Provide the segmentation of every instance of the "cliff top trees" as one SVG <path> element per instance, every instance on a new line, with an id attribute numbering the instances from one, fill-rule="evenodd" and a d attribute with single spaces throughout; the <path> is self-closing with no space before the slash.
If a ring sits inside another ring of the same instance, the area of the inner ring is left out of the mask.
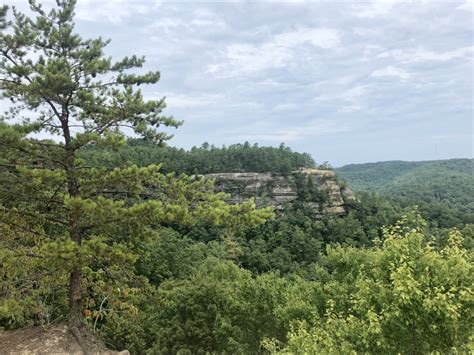
<path id="1" fill-rule="evenodd" d="M 92 145 L 115 146 L 124 140 L 124 128 L 148 140 L 160 143 L 170 138 L 160 127 L 177 127 L 182 123 L 170 117 L 163 116 L 164 99 L 145 100 L 138 86 L 145 84 L 157 84 L 160 74 L 156 71 L 135 75 L 137 68 L 143 67 L 144 59 L 133 55 L 114 62 L 102 52 L 110 41 L 101 39 L 84 39 L 74 32 L 74 14 L 75 0 L 57 0 L 57 7 L 47 11 L 34 0 L 29 0 L 30 6 L 35 18 L 28 17 L 15 9 L 0 8 L 0 94 L 12 101 L 12 107 L 0 122 L 0 222 L 6 230 L 1 245 L 22 257 L 34 256 L 41 260 L 46 273 L 69 272 L 69 323 L 76 334 L 82 323 L 84 299 L 84 273 L 102 272 L 109 275 L 112 264 L 119 267 L 134 257 L 129 251 L 130 238 L 153 234 L 157 225 L 172 222 L 190 223 L 195 216 L 225 223 L 257 222 L 268 213 L 255 213 L 251 203 L 245 206 L 226 206 L 220 196 L 209 193 L 210 184 L 185 178 L 180 180 L 159 173 L 159 166 L 117 168 L 112 170 L 92 168 L 77 156 L 84 147 Z M 30 133 L 44 133 L 61 138 L 59 142 L 27 138 Z M 4 274 L 6 282 L 15 282 L 15 274 Z M 234 222 L 228 215 L 237 211 L 242 212 Z M 23 244 L 18 241 L 26 232 L 28 237 Z M 17 124 L 6 124 L 10 118 Z M 12 260 L 4 255 L 2 260 Z"/>
<path id="2" fill-rule="evenodd" d="M 154 162 L 159 161 L 163 163 L 163 171 L 170 171 L 188 174 L 202 174 L 232 172 L 265 172 L 290 173 L 301 168 L 313 168 L 317 166 L 310 154 L 294 152 L 289 148 L 282 149 L 268 146 L 262 146 L 246 144 L 233 144 L 228 146 L 218 147 L 205 143 L 200 147 L 194 147 L 187 151 L 173 147 L 165 147 L 158 150 L 155 144 L 141 140 L 131 139 L 119 151 L 113 152 L 99 148 L 92 148 L 83 152 L 83 156 L 98 166 L 116 166 L 132 162 L 140 166 L 144 166 Z"/>

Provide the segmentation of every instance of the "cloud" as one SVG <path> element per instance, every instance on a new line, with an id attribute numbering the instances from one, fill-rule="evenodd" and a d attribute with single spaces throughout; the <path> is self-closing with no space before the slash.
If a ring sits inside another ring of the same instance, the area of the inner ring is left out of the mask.
<path id="1" fill-rule="evenodd" d="M 256 84 L 261 86 L 264 87 L 277 88 L 281 88 L 286 87 L 286 83 L 280 82 L 277 81 L 270 78 L 265 78 L 265 79 L 258 82 Z"/>
<path id="2" fill-rule="evenodd" d="M 142 15 L 149 14 L 161 6 L 161 0 L 153 0 L 141 1 L 132 3 L 126 0 L 104 0 L 100 1 L 94 0 L 78 0 L 75 9 L 75 17 L 79 22 L 83 21 L 89 23 L 102 23 L 107 22 L 115 24 L 120 23 L 127 18 L 137 14 Z M 26 14 L 32 14 L 27 0 L 4 0 L 10 5 L 14 6 Z M 41 0 L 40 3 L 44 10 L 48 11 L 53 8 L 57 8 L 56 0 Z"/>
<path id="3" fill-rule="evenodd" d="M 360 18 L 374 19 L 375 18 L 384 16 L 389 14 L 394 6 L 396 5 L 396 1 L 390 0 L 376 0 L 368 3 L 354 5 L 353 8 L 356 16 Z"/>
<path id="4" fill-rule="evenodd" d="M 229 77 L 238 75 L 241 72 L 254 72 L 274 68 L 279 68 L 284 66 L 292 57 L 291 51 L 287 48 L 275 46 L 273 43 L 267 43 L 261 46 L 256 46 L 249 44 L 234 44 L 228 46 L 224 55 L 221 63 L 213 64 L 209 65 L 207 71 L 210 73 L 220 77 Z"/>
<path id="5" fill-rule="evenodd" d="M 218 63 L 209 64 L 207 72 L 219 77 L 230 77 L 238 75 L 240 73 L 247 73 L 263 71 L 268 69 L 281 68 L 289 64 L 296 55 L 295 48 L 299 46 L 305 46 L 307 45 L 324 49 L 331 49 L 340 46 L 340 36 L 339 32 L 333 29 L 323 28 L 301 28 L 296 30 L 283 33 L 273 36 L 270 40 L 259 45 L 245 43 L 241 43 L 228 45 L 226 49 L 218 58 Z"/>
<path id="6" fill-rule="evenodd" d="M 342 90 L 339 87 L 339 90 L 335 89 L 333 93 L 329 93 L 318 95 L 315 99 L 316 102 L 337 101 L 343 101 L 351 103 L 359 103 L 360 99 L 368 94 L 370 90 L 370 86 L 366 84 L 362 85 L 358 85 Z"/>
<path id="7" fill-rule="evenodd" d="M 190 32 L 201 31 L 204 29 L 209 29 L 213 31 L 222 31 L 228 26 L 223 19 L 213 12 L 205 9 L 197 9 L 189 13 L 172 14 L 174 16 L 159 16 L 157 20 L 156 20 L 146 27 L 145 31 L 151 35 L 158 33 L 162 36 L 164 31 L 167 36 L 173 34 L 179 37 L 183 36 L 185 32 Z"/>
<path id="8" fill-rule="evenodd" d="M 364 108 L 362 105 L 358 105 L 354 104 L 355 105 L 348 105 L 344 106 L 337 110 L 338 113 L 344 113 L 349 114 L 354 113 L 358 111 L 360 111 Z"/>
<path id="9" fill-rule="evenodd" d="M 187 109 L 191 108 L 204 107 L 212 105 L 216 105 L 220 104 L 223 100 L 224 96 L 223 94 L 206 94 L 198 95 L 194 96 L 174 93 L 169 93 L 166 99 L 167 107 L 173 109 Z"/>
<path id="10" fill-rule="evenodd" d="M 465 2 L 460 5 L 456 7 L 456 9 L 470 11 L 474 11 L 474 0 L 466 0 Z"/>
<path id="11" fill-rule="evenodd" d="M 76 7 L 76 18 L 83 21 L 92 22 L 103 22 L 120 23 L 125 19 L 136 14 L 143 15 L 151 13 L 161 5 L 161 1 L 155 0 L 144 2 L 131 2 L 127 0 L 101 1 L 90 0 L 80 0 Z"/>
<path id="12" fill-rule="evenodd" d="M 276 35 L 273 40 L 273 45 L 280 47 L 287 48 L 295 47 L 295 46 L 308 43 L 316 47 L 327 49 L 338 47 L 340 44 L 340 36 L 337 30 L 325 28 L 302 28 L 297 30 Z"/>
<path id="13" fill-rule="evenodd" d="M 402 81 L 404 81 L 408 80 L 411 76 L 411 74 L 404 70 L 393 66 L 388 66 L 385 68 L 376 70 L 371 73 L 371 77 L 380 78 L 388 77 L 397 78 Z"/>
<path id="14" fill-rule="evenodd" d="M 472 138 L 472 135 L 468 133 L 469 134 L 449 134 L 435 135 L 431 137 L 433 141 L 434 140 L 446 141 L 449 140 L 454 140 L 466 138 Z"/>
<path id="15" fill-rule="evenodd" d="M 293 103 L 280 103 L 282 104 L 278 104 L 272 109 L 275 111 L 287 111 L 291 110 L 292 111 L 297 110 L 300 106 L 299 104 Z"/>
<path id="16" fill-rule="evenodd" d="M 313 121 L 300 127 L 293 127 L 286 129 L 273 130 L 270 128 L 260 133 L 252 134 L 242 134 L 238 135 L 238 139 L 243 140 L 256 141 L 287 142 L 296 141 L 311 137 L 324 135 L 334 133 L 339 133 L 348 131 L 349 127 L 345 124 L 331 120 L 313 120 Z"/>
<path id="17" fill-rule="evenodd" d="M 325 94 L 320 94 L 313 98 L 312 102 L 318 105 L 323 105 L 327 107 L 332 107 L 332 111 L 337 113 L 350 114 L 366 109 L 366 101 L 374 89 L 374 85 L 369 83 L 359 84 L 352 86 L 351 82 L 348 77 L 342 80 L 338 80 L 333 83 L 334 85 L 325 87 L 327 84 L 320 89 Z M 361 80 L 356 80 L 357 82 Z"/>
<path id="18" fill-rule="evenodd" d="M 439 52 L 423 49 L 425 48 L 407 49 L 399 49 L 387 51 L 380 53 L 376 58 L 392 58 L 400 62 L 405 63 L 412 63 L 430 61 L 445 62 L 457 59 L 472 59 L 474 51 L 474 46 L 469 46 L 456 49 L 449 51 Z"/>

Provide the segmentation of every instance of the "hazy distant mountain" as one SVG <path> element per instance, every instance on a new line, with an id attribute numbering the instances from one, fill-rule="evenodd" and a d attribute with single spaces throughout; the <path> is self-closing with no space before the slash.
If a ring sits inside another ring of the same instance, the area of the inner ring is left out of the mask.
<path id="1" fill-rule="evenodd" d="M 393 161 L 359 164 L 351 164 L 335 169 L 349 184 L 354 191 L 374 191 L 402 200 L 416 202 L 420 201 L 430 203 L 439 201 L 460 211 L 470 213 L 474 212 L 474 180 L 473 173 L 474 159 L 451 159 L 445 160 L 412 162 L 400 161 Z"/>

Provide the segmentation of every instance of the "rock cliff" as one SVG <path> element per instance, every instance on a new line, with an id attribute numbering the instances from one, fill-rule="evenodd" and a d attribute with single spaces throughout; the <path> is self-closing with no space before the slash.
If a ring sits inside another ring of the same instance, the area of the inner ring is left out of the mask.
<path id="1" fill-rule="evenodd" d="M 275 173 L 221 173 L 204 175 L 215 180 L 217 191 L 222 191 L 231 194 L 229 202 L 238 203 L 253 196 L 258 206 L 274 206 L 277 212 L 281 212 L 286 207 L 298 203 L 314 212 L 316 218 L 321 218 L 324 214 L 341 215 L 347 214 L 346 202 L 355 198 L 351 190 L 341 185 L 338 181 L 333 170 L 303 169 L 286 175 Z"/>

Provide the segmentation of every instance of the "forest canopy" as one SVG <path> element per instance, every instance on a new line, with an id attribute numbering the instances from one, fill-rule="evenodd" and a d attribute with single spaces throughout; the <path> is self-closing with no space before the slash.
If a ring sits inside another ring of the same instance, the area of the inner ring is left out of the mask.
<path id="1" fill-rule="evenodd" d="M 135 164 L 139 166 L 145 166 L 158 163 L 162 164 L 162 171 L 190 174 L 203 174 L 233 172 L 275 172 L 287 174 L 300 168 L 311 168 L 317 166 L 310 154 L 294 152 L 282 143 L 278 148 L 270 147 L 262 147 L 257 144 L 251 145 L 247 142 L 240 144 L 234 144 L 227 147 L 216 147 L 205 142 L 199 147 L 192 147 L 189 151 L 170 146 L 160 148 L 152 142 L 135 139 L 129 139 L 124 147 L 116 151 L 105 150 L 98 147 L 92 147 L 83 153 L 84 158 L 97 165 L 116 166 L 130 164 Z"/>
<path id="2" fill-rule="evenodd" d="M 460 220 L 464 223 L 474 223 L 474 178 L 473 174 L 474 164 L 474 159 L 452 159 L 447 160 L 416 162 L 390 161 L 386 162 L 348 165 L 335 170 L 356 191 L 375 192 L 392 199 L 404 206 L 418 205 L 425 217 L 432 220 L 436 219 L 441 227 L 451 224 L 456 220 Z"/>

